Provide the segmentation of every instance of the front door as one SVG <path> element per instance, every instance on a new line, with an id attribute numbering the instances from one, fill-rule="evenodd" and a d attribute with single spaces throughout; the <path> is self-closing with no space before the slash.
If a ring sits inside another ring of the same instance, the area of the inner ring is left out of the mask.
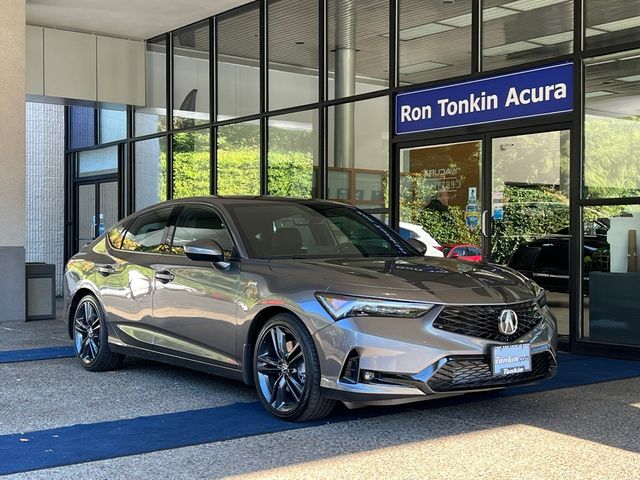
<path id="1" fill-rule="evenodd" d="M 569 260 L 570 256 L 569 213 L 569 182 L 570 130 L 555 130 L 544 132 L 492 137 L 489 141 L 491 154 L 491 197 L 487 215 L 491 218 L 489 259 L 493 262 L 510 266 L 535 281 L 547 291 L 547 302 L 557 317 L 559 334 L 569 335 Z"/>
<path id="2" fill-rule="evenodd" d="M 118 178 L 108 178 L 103 180 L 76 184 L 76 212 L 75 251 L 91 242 L 118 221 Z"/>
<path id="3" fill-rule="evenodd" d="M 427 245 L 427 255 L 458 258 L 470 261 L 480 261 L 485 253 L 483 249 L 483 217 L 482 158 L 483 143 L 480 139 L 399 149 L 400 169 L 400 233 L 405 239 L 414 238 L 421 241 Z"/>
<path id="4" fill-rule="evenodd" d="M 184 255 L 184 245 L 195 240 L 208 239 L 216 241 L 222 248 L 226 259 L 230 259 L 233 251 L 233 242 L 222 217 L 210 206 L 194 204 L 182 207 L 174 231 L 170 254 L 159 255 L 155 276 L 153 296 L 153 329 L 163 335 L 163 345 L 188 356 L 201 357 L 227 367 L 234 368 L 238 365 L 236 347 L 236 312 L 240 270 L 238 262 L 230 261 L 227 267 L 215 266 L 210 262 L 191 260 Z"/>

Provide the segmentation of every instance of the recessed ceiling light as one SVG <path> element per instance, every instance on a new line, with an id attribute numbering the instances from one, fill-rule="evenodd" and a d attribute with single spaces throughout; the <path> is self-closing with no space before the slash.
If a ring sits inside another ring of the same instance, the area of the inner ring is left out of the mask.
<path id="1" fill-rule="evenodd" d="M 465 14 L 450 18 L 437 21 L 441 24 L 449 25 L 455 27 L 465 27 L 471 25 L 472 21 L 472 14 L 470 13 Z"/>
<path id="2" fill-rule="evenodd" d="M 400 40 L 405 41 L 414 39 L 439 33 L 453 29 L 454 27 L 449 26 L 436 23 L 427 23 L 429 24 L 424 24 L 402 30 L 399 32 L 399 36 Z"/>
<path id="3" fill-rule="evenodd" d="M 544 45 L 548 46 L 567 42 L 573 40 L 573 32 L 569 31 L 570 32 L 563 32 L 530 39 L 530 41 Z"/>
<path id="4" fill-rule="evenodd" d="M 614 92 L 607 91 L 603 90 L 596 90 L 598 91 L 586 92 L 585 97 L 588 98 L 592 98 L 610 95 L 614 94 Z"/>
<path id="5" fill-rule="evenodd" d="M 514 53 L 540 47 L 540 45 L 524 41 L 512 43 L 489 48 L 483 50 L 483 56 L 496 56 Z"/>
<path id="6" fill-rule="evenodd" d="M 401 66 L 399 69 L 399 73 L 405 75 L 411 75 L 417 73 L 424 72 L 444 67 L 450 66 L 449 64 L 445 64 L 437 62 L 428 61 L 420 63 L 411 65 Z"/>
<path id="7" fill-rule="evenodd" d="M 493 8 L 483 9 L 483 21 L 487 21 L 507 16 L 513 15 L 519 13 L 515 11 L 499 7 L 491 7 Z"/>
<path id="8" fill-rule="evenodd" d="M 595 28 L 587 27 L 585 31 L 586 35 L 586 36 L 590 37 L 591 36 L 595 36 L 600 35 L 606 33 L 605 31 L 596 29 Z"/>
<path id="9" fill-rule="evenodd" d="M 597 29 L 603 30 L 607 32 L 613 32 L 635 27 L 640 26 L 640 16 L 639 16 L 629 18 L 603 24 L 596 25 L 592 26 Z"/>
<path id="10" fill-rule="evenodd" d="M 616 78 L 616 80 L 622 81 L 625 82 L 635 82 L 640 81 L 640 74 L 636 75 L 634 75 Z"/>
<path id="11" fill-rule="evenodd" d="M 517 0 L 501 6 L 513 9 L 520 11 L 528 11 L 560 3 L 570 3 L 566 0 Z"/>

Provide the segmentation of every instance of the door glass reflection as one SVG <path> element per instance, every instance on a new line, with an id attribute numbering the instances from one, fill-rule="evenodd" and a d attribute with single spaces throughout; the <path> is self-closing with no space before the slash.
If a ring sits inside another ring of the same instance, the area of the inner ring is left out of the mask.
<path id="1" fill-rule="evenodd" d="M 492 226 L 491 261 L 512 267 L 533 280 L 547 290 L 548 303 L 558 318 L 559 333 L 569 335 L 569 169 L 570 131 L 554 131 L 542 133 L 496 138 L 492 140 L 492 175 L 491 210 Z"/>

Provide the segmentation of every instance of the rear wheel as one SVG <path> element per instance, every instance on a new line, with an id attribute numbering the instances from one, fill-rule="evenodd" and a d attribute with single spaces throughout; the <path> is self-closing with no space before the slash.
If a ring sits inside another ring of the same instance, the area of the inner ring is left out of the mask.
<path id="1" fill-rule="evenodd" d="M 328 415 L 335 406 L 335 401 L 322 397 L 320 387 L 320 368 L 315 344 L 303 323 L 292 314 L 282 313 L 276 315 L 266 323 L 259 335 L 255 346 L 253 364 L 254 378 L 259 398 L 267 410 L 276 417 L 288 420 L 305 421 L 322 418 Z"/>
<path id="2" fill-rule="evenodd" d="M 80 300 L 75 310 L 73 324 L 75 351 L 83 367 L 91 371 L 104 371 L 117 369 L 121 366 L 124 359 L 123 355 L 111 352 L 108 345 L 108 337 L 106 323 L 102 310 L 94 296 L 87 295 Z"/>

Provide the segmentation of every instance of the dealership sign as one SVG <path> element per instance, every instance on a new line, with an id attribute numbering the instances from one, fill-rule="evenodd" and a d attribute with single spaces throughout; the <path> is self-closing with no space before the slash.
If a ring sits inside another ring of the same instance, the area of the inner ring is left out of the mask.
<path id="1" fill-rule="evenodd" d="M 542 67 L 445 86 L 400 93 L 396 96 L 396 134 L 402 134 L 420 132 L 539 116 L 572 111 L 573 105 L 573 63 L 565 63 Z"/>

